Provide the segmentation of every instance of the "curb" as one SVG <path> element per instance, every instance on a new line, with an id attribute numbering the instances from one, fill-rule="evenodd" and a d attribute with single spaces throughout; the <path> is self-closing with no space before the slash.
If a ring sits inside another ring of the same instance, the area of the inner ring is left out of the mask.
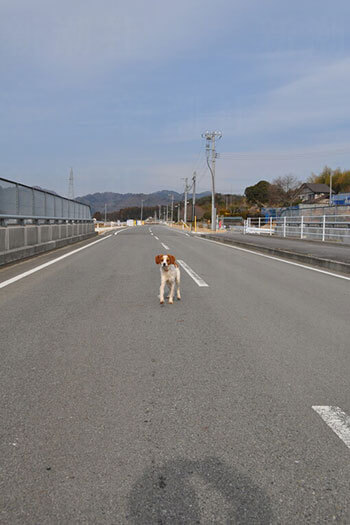
<path id="1" fill-rule="evenodd" d="M 203 234 L 199 237 L 205 238 L 226 244 L 234 245 L 255 251 L 277 256 L 282 258 L 294 260 L 302 263 L 343 273 L 350 274 L 350 264 L 332 260 L 307 255 L 295 252 L 291 252 L 286 250 L 266 247 L 254 244 L 221 237 L 208 234 Z"/>

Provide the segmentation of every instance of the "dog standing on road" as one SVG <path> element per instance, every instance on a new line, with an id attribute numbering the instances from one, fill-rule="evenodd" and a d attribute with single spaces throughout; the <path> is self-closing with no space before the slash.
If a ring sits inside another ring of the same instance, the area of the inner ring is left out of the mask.
<path id="1" fill-rule="evenodd" d="M 169 291 L 168 300 L 169 304 L 173 304 L 173 300 L 175 288 L 175 283 L 177 286 L 177 299 L 180 300 L 181 299 L 180 290 L 180 270 L 179 266 L 176 262 L 175 256 L 168 254 L 166 255 L 160 254 L 155 256 L 155 262 L 160 265 L 161 281 L 159 299 L 160 297 L 160 304 L 164 304 L 164 293 L 165 283 L 169 287 Z"/>

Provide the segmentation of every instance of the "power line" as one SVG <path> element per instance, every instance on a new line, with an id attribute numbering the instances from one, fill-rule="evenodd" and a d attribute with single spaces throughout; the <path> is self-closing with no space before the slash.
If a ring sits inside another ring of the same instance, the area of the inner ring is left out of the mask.
<path id="1" fill-rule="evenodd" d="M 329 149 L 317 150 L 286 152 L 288 151 L 274 152 L 224 152 L 220 153 L 220 158 L 229 158 L 231 157 L 244 160 L 249 159 L 280 160 L 296 158 L 311 158 L 317 156 L 344 155 L 350 154 L 350 146 L 349 148 Z"/>

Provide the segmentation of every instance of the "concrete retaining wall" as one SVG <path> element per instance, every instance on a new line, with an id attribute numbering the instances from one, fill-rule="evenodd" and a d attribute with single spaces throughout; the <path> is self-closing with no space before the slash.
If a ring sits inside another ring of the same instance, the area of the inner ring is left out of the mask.
<path id="1" fill-rule="evenodd" d="M 0 227 L 0 265 L 1 265 L 38 254 L 92 237 L 96 235 L 93 223 L 76 223 L 72 224 L 32 225 Z"/>

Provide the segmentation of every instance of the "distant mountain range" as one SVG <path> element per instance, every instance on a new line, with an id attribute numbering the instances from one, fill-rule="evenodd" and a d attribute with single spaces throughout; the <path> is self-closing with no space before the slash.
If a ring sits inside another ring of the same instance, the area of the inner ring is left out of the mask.
<path id="1" fill-rule="evenodd" d="M 149 194 L 137 193 L 139 194 L 129 193 L 123 194 L 111 192 L 95 193 L 75 198 L 81 202 L 90 205 L 93 213 L 97 211 L 104 212 L 106 203 L 107 207 L 107 212 L 117 211 L 123 208 L 134 207 L 141 207 L 141 200 L 143 200 L 143 207 L 151 207 L 170 204 L 173 196 L 175 203 L 183 200 L 183 195 L 174 191 L 163 190 Z M 210 192 L 203 192 L 195 195 L 197 199 L 211 194 Z M 192 198 L 192 194 L 188 194 L 188 199 Z"/>

